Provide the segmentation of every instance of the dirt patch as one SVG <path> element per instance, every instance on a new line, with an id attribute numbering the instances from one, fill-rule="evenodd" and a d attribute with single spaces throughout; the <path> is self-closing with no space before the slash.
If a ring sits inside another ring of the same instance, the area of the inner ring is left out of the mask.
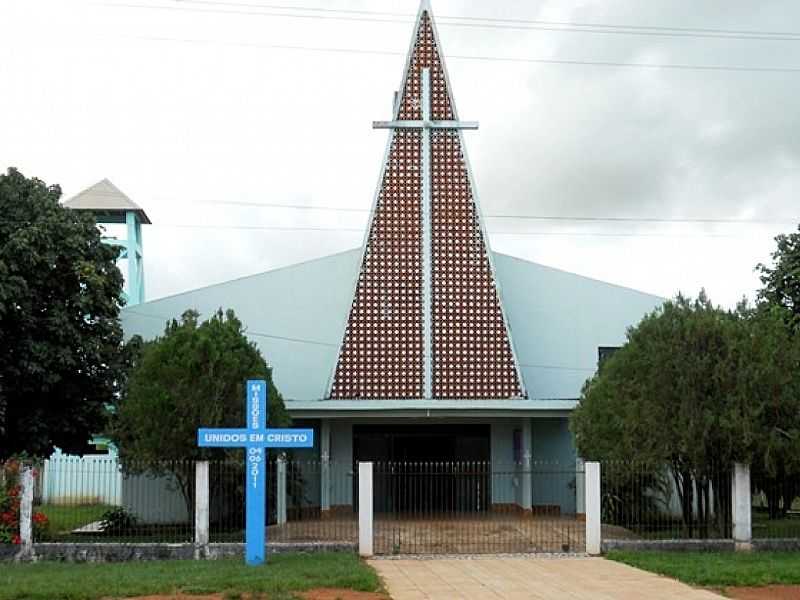
<path id="1" fill-rule="evenodd" d="M 190 595 L 177 593 L 175 594 L 171 594 L 151 595 L 135 597 L 126 597 L 125 600 L 223 600 L 223 594 L 199 595 Z"/>
<path id="2" fill-rule="evenodd" d="M 800 586 L 794 585 L 769 585 L 771 586 L 748 587 L 730 587 L 724 589 L 724 593 L 729 597 L 738 600 L 800 600 Z"/>
<path id="3" fill-rule="evenodd" d="M 303 592 L 295 592 L 296 595 L 304 600 L 388 600 L 388 596 L 380 593 L 356 591 L 336 588 L 319 588 Z M 169 595 L 152 595 L 128 598 L 125 600 L 227 600 L 233 596 L 217 593 L 219 594 L 201 595 L 173 594 Z M 234 597 L 244 600 L 269 600 L 269 594 L 243 594 Z"/>
<path id="4" fill-rule="evenodd" d="M 225 595 L 220 593 L 216 594 L 197 595 L 176 593 L 174 594 L 161 594 L 133 597 L 125 597 L 125 600 L 225 600 Z M 250 596 L 248 595 L 243 595 L 241 600 L 249 600 Z"/>

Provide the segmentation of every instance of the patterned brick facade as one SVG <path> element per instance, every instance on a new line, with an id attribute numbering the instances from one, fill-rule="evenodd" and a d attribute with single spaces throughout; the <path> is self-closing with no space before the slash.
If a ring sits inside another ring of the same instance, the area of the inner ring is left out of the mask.
<path id="1" fill-rule="evenodd" d="M 510 399 L 524 395 L 487 251 L 459 131 L 449 130 L 428 131 L 396 129 L 393 133 L 356 290 L 330 392 L 330 399 L 418 399 L 424 396 L 423 315 L 423 252 L 431 252 L 432 388 L 433 398 Z M 438 121 L 456 118 L 430 16 L 423 11 L 419 20 L 396 119 L 421 120 L 421 69 L 431 69 L 431 118 Z M 431 135 L 431 249 L 422 248 L 422 135 Z"/>

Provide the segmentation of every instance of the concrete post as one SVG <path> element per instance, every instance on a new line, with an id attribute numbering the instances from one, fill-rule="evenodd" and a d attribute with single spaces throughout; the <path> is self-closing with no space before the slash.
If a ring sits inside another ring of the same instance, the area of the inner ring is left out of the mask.
<path id="1" fill-rule="evenodd" d="M 321 461 L 320 468 L 320 474 L 321 480 L 320 495 L 322 518 L 325 518 L 330 515 L 331 501 L 330 503 L 331 487 L 330 464 L 330 421 L 326 419 L 321 420 L 320 443 L 320 457 Z"/>
<path id="2" fill-rule="evenodd" d="M 195 554 L 196 559 L 204 558 L 207 552 L 207 547 L 209 543 L 209 461 L 196 461 L 195 466 Z"/>
<path id="3" fill-rule="evenodd" d="M 35 559 L 33 547 L 33 505 L 34 487 L 35 483 L 33 473 L 33 468 L 29 465 L 23 465 L 19 474 L 21 489 L 19 527 L 20 542 L 21 546 L 19 551 L 16 556 L 16 560 L 31 560 Z"/>
<path id="4" fill-rule="evenodd" d="M 278 525 L 286 524 L 287 520 L 287 480 L 286 476 L 287 470 L 285 457 L 282 453 L 277 460 L 277 497 L 276 501 L 277 513 L 276 519 Z"/>
<path id="5" fill-rule="evenodd" d="M 733 537 L 736 550 L 752 550 L 752 529 L 750 471 L 749 465 L 735 463 L 732 481 L 732 519 Z"/>
<path id="6" fill-rule="evenodd" d="M 585 467 L 583 459 L 580 457 L 576 457 L 576 489 L 576 516 L 579 518 L 585 518 L 585 501 L 586 497 L 585 488 Z"/>
<path id="7" fill-rule="evenodd" d="M 358 532 L 359 544 L 359 554 L 362 556 L 373 556 L 373 462 L 359 462 L 358 500 L 359 504 L 359 528 Z"/>
<path id="8" fill-rule="evenodd" d="M 532 463 L 532 424 L 530 418 L 525 418 L 523 422 L 521 446 L 522 456 L 521 495 L 521 505 L 524 512 L 528 513 L 532 512 Z"/>
<path id="9" fill-rule="evenodd" d="M 601 552 L 601 467 L 599 462 L 585 462 L 585 503 L 586 519 L 585 526 L 586 552 L 591 555 L 599 555 Z"/>

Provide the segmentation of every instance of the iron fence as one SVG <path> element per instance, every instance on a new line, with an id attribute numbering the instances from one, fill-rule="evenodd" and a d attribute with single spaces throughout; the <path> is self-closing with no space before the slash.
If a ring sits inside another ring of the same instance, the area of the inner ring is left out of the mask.
<path id="1" fill-rule="evenodd" d="M 731 490 L 732 466 L 722 465 L 699 469 L 666 463 L 618 462 L 603 462 L 601 473 L 601 506 L 602 536 L 604 540 L 645 540 L 732 538 L 732 521 Z"/>
<path id="2" fill-rule="evenodd" d="M 34 540 L 72 542 L 193 542 L 194 536 L 196 463 L 192 461 L 120 462 L 114 457 L 64 457 L 53 457 L 38 466 L 34 511 Z M 267 540 L 274 542 L 310 542 L 355 543 L 357 539 L 357 522 L 353 500 L 353 466 L 332 461 L 304 461 L 270 456 L 267 466 Z M 245 484 L 244 461 L 231 460 L 209 462 L 209 536 L 211 542 L 243 542 L 245 526 Z"/>
<path id="3" fill-rule="evenodd" d="M 353 500 L 353 466 L 348 463 L 314 460 L 300 460 L 270 456 L 267 462 L 267 542 L 286 542 L 356 543 L 357 539 L 357 520 Z M 245 478 L 243 461 L 222 461 L 209 464 L 210 508 L 210 522 L 209 533 L 211 542 L 244 542 L 244 491 Z"/>
<path id="4" fill-rule="evenodd" d="M 121 465 L 115 457 L 78 457 L 61 456 L 51 458 L 38 465 L 37 484 L 41 489 L 34 503 L 34 541 L 89 542 L 188 542 L 193 540 L 194 490 L 195 467 L 192 461 L 129 461 Z M 37 527 L 37 518 L 41 526 Z"/>
<path id="5" fill-rule="evenodd" d="M 374 547 L 377 554 L 462 554 L 524 552 L 583 552 L 585 548 L 585 531 L 583 503 L 584 475 L 582 468 L 554 463 L 508 464 L 469 461 L 465 462 L 390 462 L 374 464 Z"/>
<path id="6" fill-rule="evenodd" d="M 795 539 L 800 538 L 800 476 L 777 473 L 773 475 L 754 472 L 751 485 L 753 492 L 751 507 L 752 538 L 757 539 L 769 539 L 782 538 Z"/>

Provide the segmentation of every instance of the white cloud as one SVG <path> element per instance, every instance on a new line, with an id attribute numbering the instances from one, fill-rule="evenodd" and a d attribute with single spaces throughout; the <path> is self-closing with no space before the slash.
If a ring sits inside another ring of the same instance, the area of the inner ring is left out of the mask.
<path id="1" fill-rule="evenodd" d="M 369 208 L 386 137 L 370 129 L 371 120 L 388 118 L 391 97 L 400 79 L 403 57 L 276 50 L 258 44 L 374 49 L 405 53 L 411 25 L 112 7 L 113 1 L 7 0 L 0 5 L 0 22 L 6 24 L 0 46 L 0 167 L 17 166 L 26 174 L 61 184 L 67 197 L 106 176 L 146 209 L 156 225 L 145 230 L 146 286 L 151 298 L 354 247 L 363 239 L 359 233 L 177 228 L 171 225 L 249 225 L 361 227 L 366 215 L 213 205 L 202 200 L 229 200 Z M 797 76 L 785 73 L 723 72 L 495 62 L 451 59 L 448 66 L 461 118 L 481 120 L 481 131 L 466 136 L 484 213 L 616 216 L 771 218 L 798 216 L 800 144 Z M 567 236 L 492 236 L 492 248 L 562 268 L 663 295 L 706 287 L 714 300 L 729 305 L 758 286 L 752 266 L 768 259 L 774 233 L 793 227 L 524 222 L 490 219 L 489 231 L 526 230 L 580 234 Z M 447 54 L 553 58 L 575 60 L 800 67 L 800 41 L 788 42 L 439 27 Z M 711 3 L 620 0 L 609 2 L 463 2 L 435 0 L 435 14 L 709 28 L 783 30 L 800 17 L 800 6 L 788 1 Z M 336 7 L 413 13 L 416 2 L 341 2 Z M 659 234 L 651 237 L 603 237 L 584 234 L 618 232 Z M 176 2 L 141 0 L 141 4 L 176 6 Z"/>

